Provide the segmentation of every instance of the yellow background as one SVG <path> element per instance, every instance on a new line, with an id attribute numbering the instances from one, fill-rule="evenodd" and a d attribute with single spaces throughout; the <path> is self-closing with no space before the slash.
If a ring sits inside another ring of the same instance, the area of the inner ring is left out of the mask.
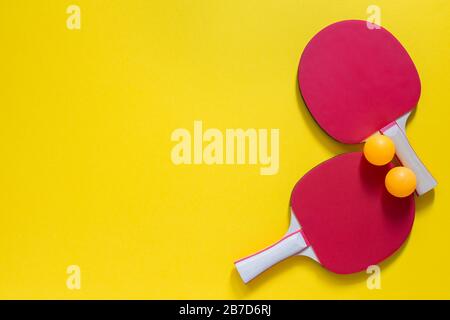
<path id="1" fill-rule="evenodd" d="M 0 298 L 235 298 L 240 299 L 369 298 L 450 298 L 450 205 L 449 112 L 450 1 L 317 1 L 288 0 L 94 1 L 0 1 Z M 439 182 L 437 190 L 418 199 L 415 225 L 408 242 L 400 252 L 382 264 L 382 290 L 367 290 L 365 273 L 346 276 L 334 275 L 308 259 L 297 257 L 279 264 L 249 285 L 243 285 L 234 269 L 233 261 L 277 240 L 287 230 L 289 196 L 294 183 L 313 166 L 337 154 L 362 148 L 338 144 L 324 134 L 311 118 L 299 96 L 296 81 L 297 65 L 301 53 L 308 40 L 323 27 L 340 19 L 367 19 L 366 7 L 377 4 L 382 10 L 382 22 L 406 47 L 416 64 L 422 80 L 422 94 L 418 109 L 408 127 L 408 135 L 417 152 Z M 177 128 L 193 129 L 193 120 L 202 120 L 205 128 L 280 128 L 280 171 L 274 176 L 259 176 L 259 166 L 175 166 L 170 159 L 170 133 Z M 66 267 L 79 264 L 82 274 L 82 290 L 69 290 L 66 286 Z M 74 3 L 81 7 L 81 31 L 66 29 L 66 7 Z"/>

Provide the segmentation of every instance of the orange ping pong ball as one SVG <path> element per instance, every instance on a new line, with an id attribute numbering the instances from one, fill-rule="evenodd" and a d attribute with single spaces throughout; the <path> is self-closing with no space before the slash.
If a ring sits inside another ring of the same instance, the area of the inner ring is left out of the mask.
<path id="1" fill-rule="evenodd" d="M 416 187 L 416 177 L 414 173 L 411 169 L 404 167 L 393 167 L 387 174 L 385 180 L 385 185 L 389 193 L 396 197 L 402 198 L 408 196 L 413 193 Z"/>
<path id="2" fill-rule="evenodd" d="M 366 159 L 372 164 L 377 166 L 381 166 L 386 164 L 390 162 L 393 158 L 395 154 L 395 145 L 389 137 L 379 134 L 381 135 L 376 135 L 371 137 L 366 140 L 363 151 Z"/>

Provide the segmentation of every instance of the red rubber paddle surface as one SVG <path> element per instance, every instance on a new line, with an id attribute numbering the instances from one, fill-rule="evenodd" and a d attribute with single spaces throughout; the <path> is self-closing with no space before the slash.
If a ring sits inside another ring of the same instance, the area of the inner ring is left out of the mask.
<path id="1" fill-rule="evenodd" d="M 313 37 L 304 49 L 299 63 L 298 80 L 301 93 L 307 107 L 322 129 L 338 141 L 345 143 L 359 143 L 408 112 L 415 108 L 419 99 L 421 88 L 419 76 L 413 62 L 407 52 L 397 39 L 384 28 L 371 30 L 367 26 L 366 21 L 350 20 L 333 24 L 325 28 Z"/>
<path id="2" fill-rule="evenodd" d="M 319 165 L 311 170 L 296 184 L 291 195 L 291 207 L 299 222 L 307 239 L 314 250 L 322 266 L 335 273 L 346 274 L 365 270 L 368 266 L 379 263 L 392 254 L 400 247 L 407 238 L 412 228 L 415 212 L 414 195 L 404 198 L 396 198 L 389 194 L 385 188 L 384 181 L 386 175 L 392 165 L 377 167 L 368 163 L 361 152 L 355 152 L 337 156 Z"/>

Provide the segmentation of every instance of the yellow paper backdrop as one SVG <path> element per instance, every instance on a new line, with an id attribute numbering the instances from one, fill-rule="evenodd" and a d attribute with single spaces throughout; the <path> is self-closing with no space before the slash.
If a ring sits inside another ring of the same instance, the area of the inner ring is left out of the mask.
<path id="1" fill-rule="evenodd" d="M 316 298 L 450 298 L 450 163 L 449 154 L 450 85 L 449 76 L 450 2 L 445 0 L 422 1 L 224 0 L 147 1 L 127 0 L 21 1 L 0 1 L 0 298 L 174 298 L 293 299 Z M 306 258 L 294 258 L 279 264 L 249 285 L 243 285 L 234 269 L 233 261 L 277 240 L 288 227 L 288 201 L 293 184 L 313 166 L 339 153 L 360 150 L 362 146 L 345 146 L 333 141 L 320 130 L 306 110 L 297 90 L 296 76 L 299 57 L 308 40 L 323 27 L 338 20 L 369 17 L 365 10 L 372 3 L 381 7 L 381 23 L 403 43 L 415 62 L 422 80 L 422 94 L 417 111 L 408 126 L 408 135 L 417 152 L 439 182 L 436 190 L 418 199 L 415 225 L 408 241 L 400 252 L 381 265 L 381 290 L 367 290 L 365 273 L 346 276 L 334 275 Z M 202 120 L 205 128 L 280 128 L 280 169 L 278 175 L 262 176 L 255 165 L 175 166 L 170 160 L 171 132 L 178 128 L 192 129 L 194 120 Z M 81 30 L 68 30 L 66 9 L 71 3 L 81 7 Z M 68 290 L 66 269 L 70 264 L 81 267 L 81 290 Z"/>

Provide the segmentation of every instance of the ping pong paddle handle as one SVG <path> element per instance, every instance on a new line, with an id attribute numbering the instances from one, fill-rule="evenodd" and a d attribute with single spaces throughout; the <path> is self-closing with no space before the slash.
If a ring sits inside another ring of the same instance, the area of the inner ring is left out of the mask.
<path id="1" fill-rule="evenodd" d="M 239 260 L 234 263 L 243 281 L 247 283 L 261 273 L 270 267 L 281 261 L 302 251 L 308 247 L 308 244 L 302 234 L 301 230 L 298 230 L 285 236 L 281 240 L 270 246 L 254 254 Z"/>
<path id="2" fill-rule="evenodd" d="M 391 138 L 395 145 L 397 157 L 402 164 L 412 170 L 416 176 L 416 191 L 419 196 L 433 189 L 438 184 L 431 174 L 420 160 L 409 143 L 405 131 L 405 122 L 398 120 L 400 121 L 395 121 L 387 127 L 381 130 L 383 134 Z"/>

